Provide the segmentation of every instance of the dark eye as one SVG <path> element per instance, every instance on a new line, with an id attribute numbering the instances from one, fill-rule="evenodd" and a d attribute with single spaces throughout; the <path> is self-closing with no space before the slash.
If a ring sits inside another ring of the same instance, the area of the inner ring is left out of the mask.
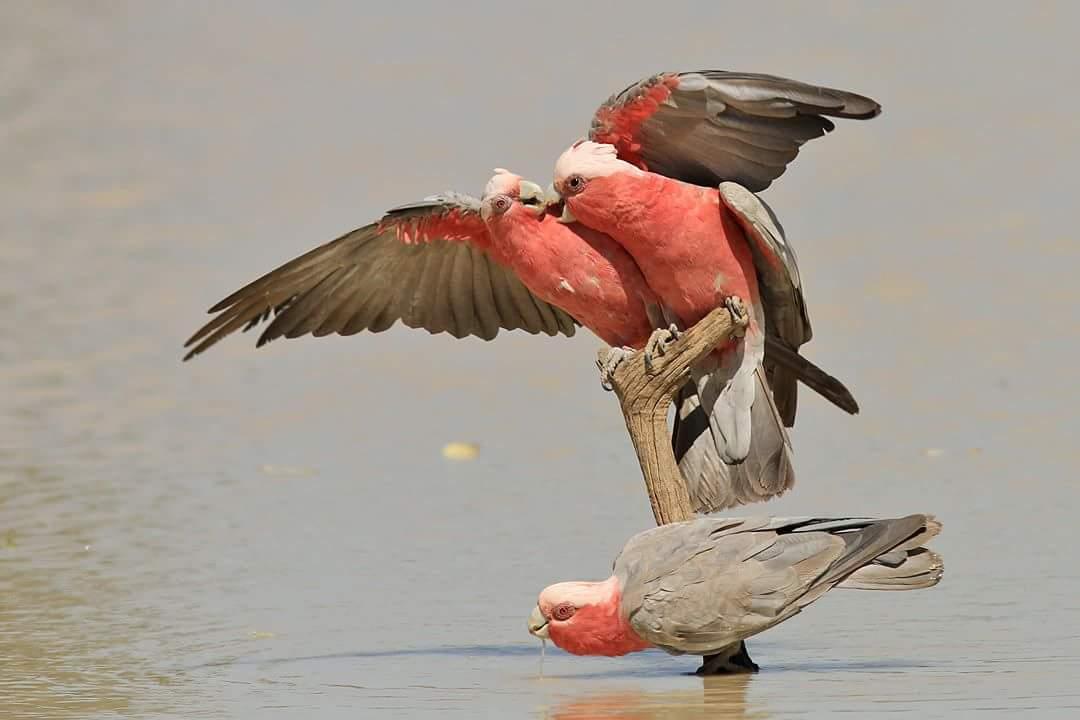
<path id="1" fill-rule="evenodd" d="M 552 618 L 558 621 L 565 621 L 571 618 L 575 612 L 575 606 L 568 604 L 562 604 L 555 607 L 552 611 Z"/>
<path id="2" fill-rule="evenodd" d="M 506 195 L 500 195 L 494 199 L 492 205 L 495 210 L 500 213 L 505 212 L 511 207 L 511 201 Z"/>
<path id="3" fill-rule="evenodd" d="M 573 192 L 580 192 L 583 188 L 585 184 L 585 181 L 583 177 L 575 174 L 568 178 L 566 184 L 568 189 Z"/>

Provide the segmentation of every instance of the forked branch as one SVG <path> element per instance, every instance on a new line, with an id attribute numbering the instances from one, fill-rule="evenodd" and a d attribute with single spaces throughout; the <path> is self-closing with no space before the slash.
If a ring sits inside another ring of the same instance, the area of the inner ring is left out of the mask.
<path id="1" fill-rule="evenodd" d="M 734 314 L 722 305 L 714 310 L 697 324 L 663 347 L 663 354 L 653 353 L 650 369 L 646 369 L 641 352 L 635 353 L 619 364 L 612 374 L 611 383 L 620 403 L 631 439 L 638 457 L 655 518 L 658 525 L 694 518 L 694 511 L 672 450 L 672 442 L 667 420 L 668 409 L 676 393 L 690 377 L 690 368 L 707 354 L 733 337 L 741 334 L 748 323 L 746 313 Z M 599 362 L 603 362 L 609 350 L 600 350 Z"/>

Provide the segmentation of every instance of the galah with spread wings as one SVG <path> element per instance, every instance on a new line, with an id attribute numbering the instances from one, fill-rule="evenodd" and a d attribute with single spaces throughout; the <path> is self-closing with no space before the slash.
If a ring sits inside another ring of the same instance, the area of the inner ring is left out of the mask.
<path id="1" fill-rule="evenodd" d="M 220 314 L 191 337 L 189 359 L 240 328 L 248 329 L 273 313 L 274 319 L 258 339 L 258 346 L 279 337 L 385 331 L 397 320 L 430 331 L 493 338 L 501 328 L 572 336 L 579 322 L 613 347 L 643 348 L 655 327 L 664 325 L 659 304 L 631 256 L 611 238 L 580 225 L 562 224 L 545 202 L 550 196 L 536 185 L 504 170 L 497 170 L 480 201 L 461 194 L 445 194 L 389 211 L 379 222 L 369 224 L 305 254 L 258 279 L 218 303 L 211 311 Z M 772 447 L 767 466 L 750 463 L 738 468 L 720 468 L 716 476 L 686 477 L 687 489 L 697 511 L 704 511 L 767 498 L 788 488 L 794 478 L 785 434 L 761 436 Z M 692 403 L 696 397 L 688 393 L 681 402 Z"/>
<path id="2" fill-rule="evenodd" d="M 796 351 L 812 337 L 794 253 L 773 213 L 751 191 L 765 190 L 796 156 L 800 145 L 835 128 L 827 116 L 868 120 L 881 112 L 877 102 L 850 92 L 814 86 L 769 75 L 706 71 L 659 74 L 612 96 L 596 115 L 588 140 L 576 144 L 557 161 L 554 187 L 565 198 L 566 216 L 612 236 L 631 252 L 666 309 L 674 312 L 685 327 L 734 295 L 747 302 L 751 323 L 746 343 L 733 344 L 712 363 L 694 369 L 701 396 L 688 398 L 684 389 L 675 431 L 676 455 L 685 476 L 723 477 L 723 470 L 715 467 L 719 456 L 725 462 L 742 462 L 751 450 L 751 437 L 769 429 L 770 419 L 753 405 L 767 379 L 782 425 L 794 425 L 798 379 L 844 410 L 857 413 L 857 404 L 843 385 L 806 362 Z M 752 448 L 760 461 L 772 451 L 774 443 L 763 443 Z M 585 186 L 594 176 L 618 176 L 619 185 L 607 180 Z M 683 415 L 700 401 L 702 412 Z"/>
<path id="3" fill-rule="evenodd" d="M 562 582 L 543 589 L 527 623 L 531 635 L 552 640 L 558 647 L 577 655 L 617 656 L 657 647 L 673 654 L 705 655 L 699 674 L 757 671 L 743 644 L 747 638 L 785 621 L 833 588 L 904 591 L 935 586 L 943 575 L 942 557 L 922 546 L 939 533 L 942 525 L 930 515 L 913 515 L 897 519 L 759 518 L 704 518 L 652 528 L 631 538 L 616 559 L 611 577 L 601 582 Z"/>
<path id="4" fill-rule="evenodd" d="M 650 330 L 664 324 L 655 297 L 632 260 L 616 243 L 579 225 L 559 228 L 543 210 L 546 201 L 535 184 L 520 181 L 520 194 L 492 192 L 481 201 L 452 191 L 390 211 L 378 222 L 364 226 L 282 265 L 224 299 L 209 311 L 218 314 L 187 341 L 187 360 L 237 330 L 248 330 L 270 319 L 256 346 L 277 338 L 384 331 L 400 320 L 405 326 L 491 340 L 502 329 L 570 336 L 581 323 L 614 347 L 642 348 Z M 868 99 L 857 108 L 852 95 L 770 76 L 712 71 L 651 76 L 612 97 L 595 112 L 590 137 L 615 142 L 640 166 L 707 183 L 721 176 L 762 187 L 781 174 L 804 142 L 833 129 L 825 115 L 872 118 L 878 106 Z M 789 488 L 793 480 L 786 435 L 781 428 L 760 444 L 761 463 L 719 467 L 688 482 L 696 508 L 705 511 L 766 499 Z M 858 409 L 844 386 L 797 355 L 795 344 L 766 352 L 766 370 L 801 379 L 851 413 Z M 689 383 L 680 397 L 677 427 L 689 428 L 688 418 L 700 418 L 697 394 Z M 755 406 L 755 427 L 759 411 L 766 425 L 774 413 L 761 404 Z M 700 430 L 676 433 L 676 440 L 702 434 Z M 808 94 L 818 97 L 817 104 L 805 102 Z M 786 359 L 789 370 L 775 364 Z"/>
<path id="5" fill-rule="evenodd" d="M 262 276 L 210 308 L 219 315 L 196 332 L 185 344 L 192 347 L 185 359 L 195 356 L 236 330 L 276 316 L 257 341 L 260 346 L 276 338 L 385 331 L 400 319 L 407 326 L 461 338 L 470 335 L 492 340 L 501 329 L 522 329 L 532 334 L 573 335 L 578 324 L 583 324 L 610 345 L 642 347 L 659 320 L 657 301 L 630 256 L 610 238 L 582 226 L 561 224 L 548 210 L 543 188 L 499 168 L 479 200 L 462 194 L 447 193 L 393 209 L 380 219 L 319 247 Z"/>

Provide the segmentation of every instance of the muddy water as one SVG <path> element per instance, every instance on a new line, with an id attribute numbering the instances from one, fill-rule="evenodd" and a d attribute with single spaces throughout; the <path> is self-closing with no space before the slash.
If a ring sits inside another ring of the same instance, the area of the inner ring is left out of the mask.
<path id="1" fill-rule="evenodd" d="M 738 11 L 711 3 L 605 17 L 599 9 L 394 7 L 374 15 L 351 3 L 76 3 L 8 2 L 0 9 L 0 716 L 7 718 L 179 717 L 760 718 L 902 715 L 937 717 L 978 710 L 1001 716 L 1075 717 L 1080 705 L 1080 582 L 1077 568 L 1076 319 L 1075 160 L 1075 9 L 1068 5 L 871 7 L 841 2 Z M 603 577 L 623 540 L 652 522 L 613 398 L 599 390 L 590 361 L 598 341 L 584 333 L 570 341 L 507 335 L 488 345 L 397 329 L 380 336 L 277 342 L 255 353 L 252 337 L 233 338 L 194 363 L 180 364 L 180 345 L 210 304 L 257 274 L 398 204 L 446 188 L 477 191 L 497 164 L 546 182 L 554 155 L 584 131 L 591 109 L 610 92 L 656 69 L 716 66 L 768 71 L 864 90 L 883 100 L 887 114 L 812 144 L 769 196 L 799 251 L 817 331 L 807 353 L 850 382 L 864 411 L 849 419 L 807 395 L 794 436 L 800 475 L 797 489 L 764 511 L 783 514 L 936 512 L 945 522 L 946 581 L 932 591 L 906 594 L 836 593 L 750 645 L 764 672 L 750 679 L 695 679 L 694 661 L 651 652 L 618 660 L 573 658 L 549 647 L 541 678 L 538 648 L 523 628 L 538 589 L 556 579 Z M 477 459 L 451 463 L 439 451 L 450 440 L 479 444 Z"/>

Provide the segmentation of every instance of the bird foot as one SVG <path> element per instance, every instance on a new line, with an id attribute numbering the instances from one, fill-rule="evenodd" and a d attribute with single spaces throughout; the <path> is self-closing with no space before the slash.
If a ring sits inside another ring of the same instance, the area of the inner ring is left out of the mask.
<path id="1" fill-rule="evenodd" d="M 741 337 L 745 335 L 745 331 L 749 324 L 749 314 L 746 306 L 743 300 L 739 296 L 732 295 L 724 298 L 724 305 L 731 315 L 736 327 L 733 333 L 734 337 Z"/>
<path id="2" fill-rule="evenodd" d="M 659 328 L 653 331 L 648 340 L 644 348 L 643 357 L 646 371 L 650 373 L 653 371 L 653 358 L 663 356 L 670 345 L 680 337 L 681 333 L 676 325 L 673 323 L 667 328 Z"/>
<path id="3" fill-rule="evenodd" d="M 704 657 L 701 667 L 696 671 L 697 675 L 736 674 L 754 673 L 759 671 L 759 666 L 750 659 L 745 642 L 741 641 L 723 649 L 719 653 Z"/>
<path id="4" fill-rule="evenodd" d="M 731 315 L 736 327 L 733 333 L 734 337 L 744 337 L 746 329 L 749 323 L 749 316 L 748 311 L 744 302 L 739 296 L 732 295 L 724 298 L 724 305 Z"/>
<path id="5" fill-rule="evenodd" d="M 609 347 L 603 354 L 598 357 L 596 364 L 601 376 L 601 385 L 604 390 L 609 391 L 613 390 L 612 384 L 615 371 L 620 364 L 634 354 L 635 350 L 633 348 L 625 347 Z"/>

